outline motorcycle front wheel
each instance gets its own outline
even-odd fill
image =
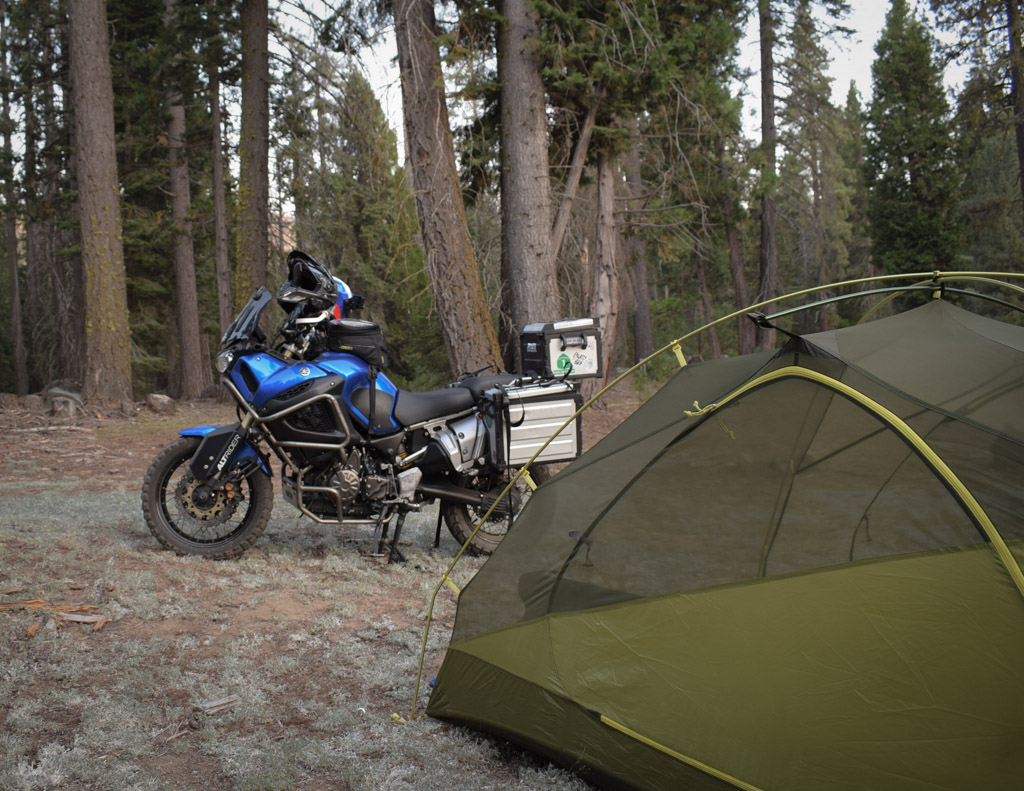
[[[480,528],[469,544],[468,551],[474,555],[489,555],[493,553],[509,529],[510,523],[518,514],[529,491],[524,481],[520,480],[507,496],[512,502],[513,516],[511,521],[507,513],[500,513],[500,506]],[[488,509],[484,507],[446,501],[441,501],[441,507],[444,520],[451,534],[460,545],[465,544]],[[473,479],[463,479],[460,484],[497,496],[505,487],[507,480],[478,477]]]
[[[151,463],[143,482],[142,507],[146,523],[150,531],[164,547],[182,555],[197,555],[217,560],[234,558],[243,554],[262,534],[270,517],[273,501],[273,484],[268,476],[257,470],[228,489],[218,492],[208,489],[190,473],[189,463],[202,439],[190,436],[179,438],[164,448]]]

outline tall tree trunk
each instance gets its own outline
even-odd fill
[[[222,335],[233,319],[233,310],[231,292],[231,277],[228,254],[228,235],[223,156],[222,120],[221,115],[219,67],[215,64],[209,67],[209,82],[211,138],[212,186],[214,209],[214,239],[215,277],[217,296],[219,329]]]
[[[762,151],[761,198],[760,284],[757,302],[772,300],[778,295],[777,208],[775,193],[776,163],[776,135],[774,76],[774,55],[775,29],[770,0],[758,0],[760,39]],[[760,348],[770,348],[775,344],[774,330],[758,328],[758,344]],[[770,304],[763,309],[766,313],[772,311],[774,306]]]
[[[453,373],[459,374],[500,367],[501,359],[497,338],[488,310],[469,234],[462,194],[454,157],[454,148],[443,85],[433,4],[430,0],[393,0],[393,6],[403,101],[406,148],[412,188],[416,198],[418,218],[439,319]]]
[[[0,0],[0,71],[2,83],[2,112],[4,128],[4,161],[3,165],[5,204],[5,251],[7,256],[13,356],[16,394],[25,395],[28,391],[28,379],[23,334],[20,287],[18,267],[17,212],[17,194],[13,166],[12,129],[10,105],[10,90],[8,56],[9,50],[6,0]]]
[[[269,177],[268,173],[269,117],[268,0],[243,0],[241,11],[242,37],[242,75],[241,79],[242,101],[240,128],[238,206],[239,215],[234,296],[236,311],[248,302],[254,290],[267,284],[269,229]]]
[[[650,356],[654,351],[653,327],[651,322],[646,236],[638,231],[638,218],[626,229],[625,257],[632,281],[635,303],[633,316],[634,336],[634,357],[637,362]],[[628,123],[634,141],[625,157],[625,176],[629,197],[628,206],[633,213],[643,210],[639,130],[635,118]]]
[[[591,105],[581,127],[579,135],[573,149],[573,154],[551,235],[551,249],[553,258],[557,260],[569,221],[572,209],[579,187],[599,107],[605,95],[604,85],[600,83],[595,86]]]
[[[706,235],[698,239],[694,249],[694,264],[699,293],[701,318],[704,324],[709,324],[714,320],[714,315],[711,298],[706,276],[705,253],[707,242]],[[708,345],[708,353],[705,359],[721,359],[721,351],[717,327],[711,327],[706,334]]]
[[[502,278],[508,293],[512,330],[510,338],[527,323],[560,318],[560,303],[554,257],[551,250],[551,213],[545,93],[540,71],[541,65],[534,48],[539,35],[537,17],[527,0],[503,0],[499,7],[504,20],[499,27],[498,54],[498,73],[501,84],[501,186]],[[512,370],[521,370],[519,343],[513,343]]]
[[[1010,50],[1011,91],[1014,110],[1015,134],[1018,162],[1018,182],[1022,197],[1022,211],[1024,211],[1024,45],[1022,45],[1022,26],[1019,0],[1006,0],[1007,24]]]
[[[810,170],[812,189],[812,217],[813,259],[816,263],[816,279],[819,286],[827,285],[828,279],[828,248],[823,207],[823,178],[821,170],[823,157],[822,148],[818,141],[814,141],[811,146]],[[817,331],[825,331],[829,330],[828,305],[820,305],[817,312]],[[823,290],[816,294],[818,300],[824,300],[827,296],[827,292]]]
[[[742,247],[736,215],[736,203],[732,184],[731,173],[730,178],[724,189],[721,197],[724,217],[725,235],[730,271],[733,282],[737,310],[751,305],[750,290],[747,281],[742,251]],[[756,350],[756,326],[745,316],[740,316],[737,320],[737,342],[739,354],[749,354]],[[724,148],[719,148],[720,161],[724,160]]]
[[[591,276],[590,299],[590,313],[597,321],[601,333],[602,375],[601,381],[589,380],[584,392],[591,394],[612,379],[612,365],[615,357],[621,292],[619,279],[618,238],[615,217],[615,187],[617,167],[614,157],[602,152],[597,160],[597,215],[593,267]]]
[[[113,94],[104,0],[77,0],[69,4],[70,54],[78,176],[81,240],[86,321],[84,395],[88,401],[104,405],[120,405],[131,400],[130,343],[114,135]]]
[[[212,384],[212,377],[202,350],[196,282],[192,226],[189,218],[190,204],[190,187],[185,146],[185,111],[180,91],[172,89],[167,94],[169,120],[167,133],[172,217],[175,233],[174,261],[180,350],[181,394],[183,398],[191,400],[198,398]],[[176,15],[175,0],[165,0],[165,25],[173,27]]]
[[[39,126],[31,89],[23,93],[23,105],[25,135],[23,164],[24,202],[25,309],[23,320],[25,324],[27,343],[27,365],[29,376],[29,391],[39,386],[43,379],[48,379],[41,341],[43,334],[37,327],[40,317],[47,315],[50,307],[45,300],[45,274],[42,262],[39,225],[36,219],[38,208],[38,158],[37,154]],[[47,352],[52,356],[52,348]]]
[[[84,358],[81,339],[86,338],[87,320],[83,307],[85,303],[85,279],[80,251],[67,252],[78,245],[79,237],[75,225],[79,209],[77,184],[74,180],[77,172],[77,146],[74,125],[66,123],[66,114],[63,110],[59,119],[56,110],[57,80],[48,86],[46,126],[54,131],[46,147],[55,153],[50,171],[55,174],[48,186],[48,199],[53,201],[54,210],[51,214],[53,231],[50,236],[54,241],[53,255],[58,259],[62,283],[66,283],[64,308],[59,315],[69,315],[68,327],[74,327],[72,332],[64,330],[58,332],[58,336],[74,335],[74,339],[65,342],[67,364],[63,368],[63,376],[73,382],[82,382],[84,377]],[[62,96],[71,98],[73,90],[70,80],[70,49],[68,25],[58,27],[60,35],[57,60],[58,78]],[[60,150],[66,144],[71,152],[65,169],[61,161]],[[68,191],[74,192],[76,198],[69,206],[64,197]]]

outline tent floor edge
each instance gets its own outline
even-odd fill
[[[426,712],[429,716],[490,733],[541,755],[605,791],[734,791],[735,787],[630,737],[603,723],[599,714],[493,665],[456,649],[449,649],[437,678]]]

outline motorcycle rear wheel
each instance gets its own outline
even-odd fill
[[[465,544],[476,528],[477,524],[488,508],[447,501],[442,501],[440,506],[444,520],[451,534],[460,545]],[[508,531],[510,521],[507,514],[498,514],[500,506],[480,528],[469,544],[468,551],[474,555],[489,555],[493,553]],[[498,495],[504,488],[508,480],[497,479],[485,482],[478,478],[471,481],[464,480],[460,483]],[[521,509],[524,497],[529,493],[525,483],[521,479],[505,499],[513,502],[513,521]]]
[[[197,555],[217,560],[234,558],[243,554],[265,530],[273,505],[273,485],[269,477],[258,470],[236,484],[232,498],[225,492],[215,493],[213,501],[197,504],[195,494],[200,485],[189,470],[188,465],[202,438],[189,436],[179,438],[164,448],[151,463],[143,482],[142,507],[147,526],[160,544],[180,555]]]

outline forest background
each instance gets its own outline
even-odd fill
[[[875,48],[871,97],[851,89],[837,105],[827,65],[850,9],[843,0],[452,0],[348,0],[308,7],[298,0],[0,0],[0,192],[4,218],[0,390],[22,394],[59,385],[97,404],[118,405],[155,391],[192,399],[212,391],[211,358],[222,330],[257,285],[279,286],[287,252],[296,247],[314,254],[368,300],[364,316],[382,323],[393,351],[391,376],[408,389],[427,389],[486,366],[516,370],[517,330],[528,322],[589,315],[600,321],[608,371],[641,359],[670,339],[744,305],[838,280],[943,268],[1019,271],[1024,239],[1024,61],[1018,0],[937,0],[919,8],[893,0]],[[404,120],[404,152],[366,77],[363,61],[386,30],[396,34]],[[773,335],[742,319],[692,341],[686,355],[707,359],[772,345]],[[803,333],[856,320],[857,307],[838,305],[805,312],[783,326]],[[760,136],[745,135],[739,86],[756,81],[760,88]],[[740,66],[739,42],[752,19],[758,21],[760,61],[754,72]],[[941,76],[950,63],[966,70],[963,84],[947,93]]]

